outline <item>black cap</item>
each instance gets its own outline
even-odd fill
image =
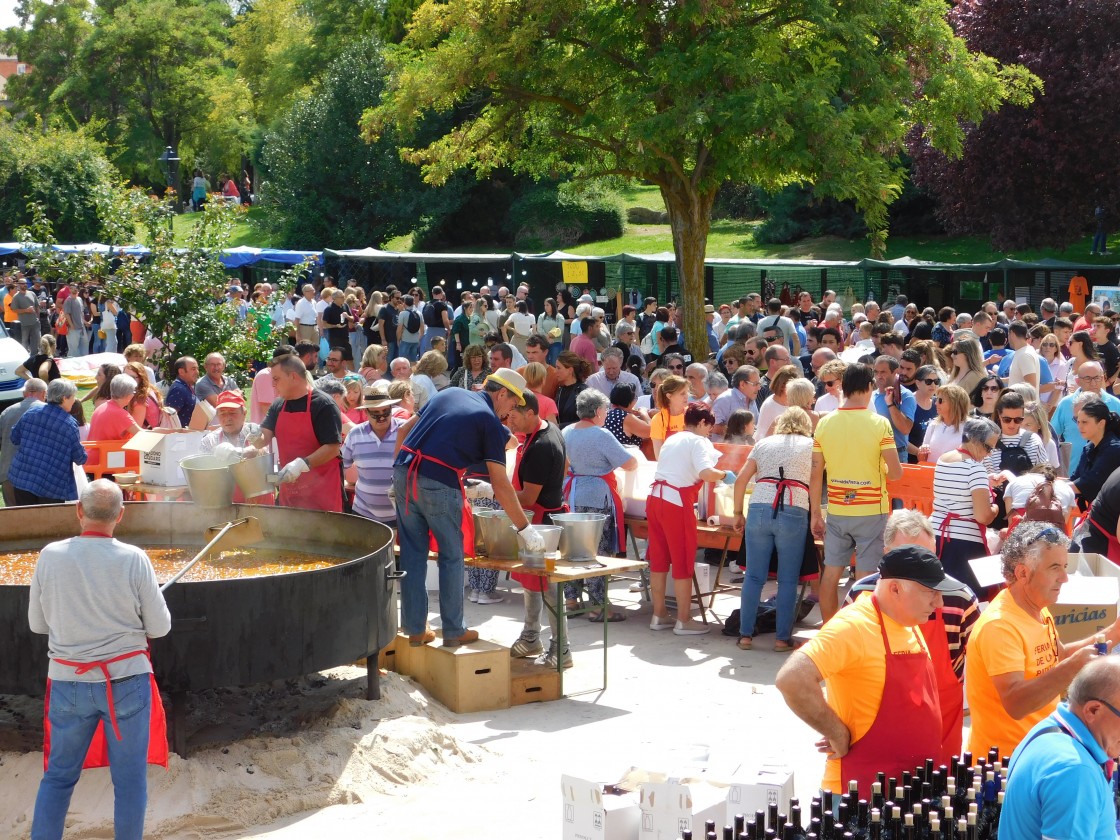
[[[947,577],[940,561],[934,553],[924,548],[912,545],[899,547],[888,552],[882,558],[879,569],[881,579],[896,579],[913,581],[932,589],[944,592],[957,589],[957,584]]]

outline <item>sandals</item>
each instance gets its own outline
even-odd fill
[[[795,642],[787,642],[779,640],[775,642],[774,651],[780,653],[788,653],[796,650],[800,646]]]
[[[748,651],[752,649],[753,640],[752,637],[746,636],[741,636],[738,640],[737,645],[740,650]]]
[[[619,612],[612,611],[606,614],[606,622],[620,622],[626,620],[626,614]],[[603,623],[604,619],[604,609],[598,610],[587,614],[588,620],[593,623]]]

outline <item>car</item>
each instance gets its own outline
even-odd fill
[[[0,405],[20,400],[23,396],[24,379],[16,374],[16,370],[28,359],[29,354],[19,342],[11,338],[2,322],[0,322]]]

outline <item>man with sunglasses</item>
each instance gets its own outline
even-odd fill
[[[341,453],[344,469],[356,465],[358,473],[353,506],[354,513],[392,526],[396,525],[396,511],[389,494],[393,478],[393,465],[399,428],[404,421],[392,416],[392,408],[401,401],[389,397],[387,386],[383,381],[364,391],[363,407],[368,421],[352,428],[343,443]]]
[[[1068,579],[1067,566],[1070,542],[1062,530],[1045,522],[1025,521],[1016,526],[1003,547],[1001,568],[1007,583],[976,622],[969,640],[965,669],[965,687],[972,718],[968,750],[980,755],[995,746],[1003,756],[1012,753],[1034,726],[1056,710],[1059,698],[1074,678],[1095,657],[1094,635],[1066,645],[1060,641],[1049,607],[1056,603],[1062,586]],[[1104,635],[1111,646],[1120,640],[1120,622],[1114,622]]]
[[[1116,837],[1116,814],[1107,773],[1112,757],[1120,751],[1120,658],[1108,656],[1093,659],[1073,680],[1069,689],[1069,700],[1040,722],[1030,732],[1012,755],[999,827],[1001,838],[1039,837],[1099,840]]]

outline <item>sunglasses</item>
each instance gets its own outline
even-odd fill
[[[1008,417],[1000,416],[1000,422],[1007,423],[1016,424],[1020,424],[1024,422],[1025,417]]]
[[[933,386],[939,384],[940,380],[936,378],[931,378],[927,379],[920,380],[928,386]]]
[[[1001,390],[1001,387],[997,385],[990,385],[988,386],[984,386],[982,390],[984,392],[997,392]]]
[[[779,336],[765,336],[764,338],[767,343],[771,343],[775,342],[779,340]]]
[[[670,370],[681,371],[685,370],[684,369],[683,365],[668,365],[667,368]]]
[[[367,412],[372,419],[377,420],[383,420],[388,419],[391,415],[391,410],[383,410],[379,411],[371,409],[366,409]]]
[[[822,380],[821,384],[826,388],[830,388],[838,384],[838,380],[832,380],[824,381]]]

